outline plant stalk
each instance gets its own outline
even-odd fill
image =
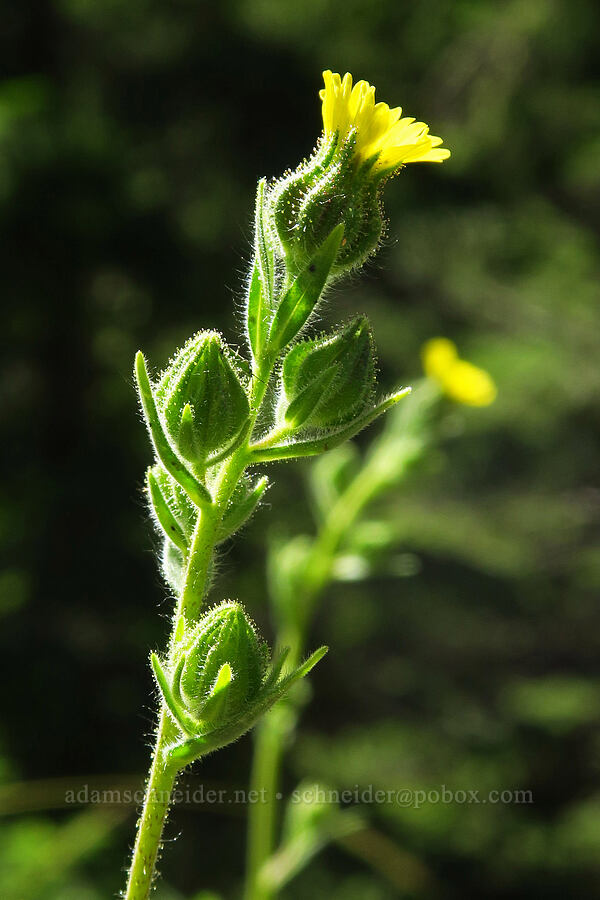
[[[254,376],[251,388],[250,412],[245,441],[222,466],[212,504],[201,507],[191,545],[184,583],[173,620],[173,627],[169,642],[168,662],[172,663],[184,632],[184,626],[193,624],[199,619],[207,589],[210,566],[214,553],[218,529],[230,499],[249,461],[248,440],[261,407],[271,373],[272,363],[262,367]],[[178,730],[171,719],[165,704],[161,702],[155,744],[142,812],[138,822],[136,837],[124,900],[147,900],[151,889],[163,831],[170,805],[170,798],[179,770],[177,766],[165,763],[165,750],[178,738]]]
[[[167,768],[163,761],[163,751],[167,743],[173,739],[172,727],[166,710],[162,703],[153,759],[146,788],[146,794],[142,814],[138,822],[136,838],[125,896],[125,900],[145,900],[149,895],[161,841],[162,832],[170,804],[170,797],[177,775],[177,769]]]
[[[139,820],[126,892],[124,900],[147,900],[151,888],[163,830],[170,806],[170,798],[178,773],[178,768],[165,763],[165,750],[177,737],[178,731],[170,718],[164,702],[161,702],[153,759],[147,783],[143,809]],[[181,619],[192,623],[199,616],[209,567],[214,549],[216,530],[223,513],[219,516],[217,507],[209,513],[207,509],[202,510],[192,543],[184,587],[173,622],[173,629],[170,640],[169,662],[173,661],[178,645],[175,635],[181,635],[182,631],[178,626]]]

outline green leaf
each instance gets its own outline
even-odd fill
[[[265,200],[266,178],[259,181],[256,200],[255,225],[255,259],[249,288],[246,319],[249,341],[253,357],[257,362],[262,357],[275,298],[275,262],[273,248],[274,239],[271,235],[265,208]]]
[[[253,487],[247,482],[242,481],[235,492],[222,520],[217,537],[217,543],[223,542],[239,530],[253,514],[257,508],[263,495],[269,484],[267,476],[260,478]]]
[[[306,323],[320,298],[340,246],[344,231],[343,225],[337,225],[311,259],[306,267],[300,272],[284,296],[272,322],[269,335],[269,347],[275,355],[294,338]]]
[[[264,200],[265,196],[266,178],[259,181],[257,193],[255,231],[256,252],[262,289],[262,293],[269,308],[273,305],[274,293],[274,285],[275,277],[274,264],[273,241],[269,234],[269,228],[266,217]]]
[[[160,420],[142,352],[138,351],[135,360],[135,375],[146,422],[157,456],[165,468],[171,475],[183,488],[196,505],[201,507],[212,503],[212,499],[206,488],[194,478],[174,452],[165,434]]]
[[[286,355],[283,365],[281,378],[285,395],[292,400],[285,414],[286,421],[293,422],[298,426],[304,424],[320,427],[328,427],[347,422],[363,412],[372,397],[375,379],[373,340],[368,320],[363,316],[359,316],[332,334],[295,344]]]
[[[190,404],[186,403],[181,413],[180,419],[178,441],[178,445],[183,456],[188,459],[194,459],[197,454],[195,443],[194,426],[194,416]]]
[[[266,689],[269,689],[275,685],[278,680],[286,660],[290,651],[290,647],[283,647],[274,657],[264,685]]]
[[[151,653],[151,664],[154,676],[165,703],[171,714],[184,732],[190,735],[197,733],[200,723],[190,716],[180,704],[176,700],[172,692],[168,677],[163,668],[158,657],[155,653]]]
[[[200,713],[203,722],[218,722],[225,719],[230,686],[233,680],[233,673],[230,663],[226,662],[221,667],[219,671],[214,685],[209,695],[201,708]]]
[[[165,537],[161,562],[162,573],[167,583],[178,597],[181,593],[185,582],[186,562],[182,551],[168,539]]]
[[[175,518],[176,522],[184,536],[188,546],[193,535],[198,520],[199,510],[182,487],[165,469],[161,463],[157,463],[152,468],[152,473],[156,481],[171,514]]]
[[[323,645],[315,651],[299,666],[290,674],[282,679],[277,686],[279,690],[287,690],[287,688],[310,673],[310,672],[327,653],[329,648],[325,645]]]
[[[209,455],[206,460],[206,468],[216,465],[229,457],[244,443],[252,426],[252,421],[248,418],[237,435],[220,451]]]
[[[223,747],[236,740],[256,724],[259,719],[300,679],[306,676],[327,652],[328,647],[322,646],[310,656],[306,661],[290,674],[282,678],[272,687],[267,681],[254,702],[246,705],[237,718],[223,726],[166,748],[165,753],[165,762],[181,769],[200,757]]]
[[[183,554],[187,554],[188,548],[187,540],[183,532],[171,510],[161,490],[158,482],[152,470],[148,468],[147,475],[147,486],[153,510],[157,521],[168,538],[181,550]]]
[[[254,260],[248,291],[248,297],[246,307],[246,317],[248,340],[254,360],[259,360],[262,355],[262,350],[268,326],[258,261]]]
[[[329,368],[322,371],[302,390],[295,396],[285,411],[284,416],[286,424],[293,428],[299,428],[306,423],[319,405],[337,374],[337,366],[334,364]]]
[[[324,436],[316,439],[291,441],[282,445],[266,446],[255,445],[250,447],[250,462],[254,463],[313,456],[327,451],[350,439],[392,407],[410,392],[410,388],[404,388],[384,400],[345,427],[330,432]]]

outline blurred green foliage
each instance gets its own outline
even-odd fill
[[[365,534],[387,536],[364,570],[364,529],[348,547],[312,637],[334,648],[312,679],[318,701],[307,708],[284,788],[291,789],[300,778],[318,779],[339,788],[356,784],[422,790],[532,790],[533,804],[360,804],[373,830],[325,850],[285,889],[287,897],[378,900],[401,896],[598,897],[599,774],[598,769],[600,579],[598,458],[600,146],[598,37],[600,10],[594,0],[425,0],[418,4],[348,0],[227,0],[220,4],[142,0],[51,0],[9,5],[3,15],[0,98],[0,257],[3,279],[0,415],[4,460],[0,512],[2,659],[11,680],[2,708],[0,777],[5,784],[66,777],[78,785],[95,775],[143,780],[152,705],[147,650],[164,640],[170,603],[153,567],[140,493],[148,453],[130,378],[133,354],[139,346],[161,362],[196,329],[210,326],[236,336],[256,177],[279,173],[309,152],[319,129],[320,69],[347,70],[376,84],[380,97],[427,121],[454,153],[445,166],[408,168],[386,191],[389,230],[379,257],[331,297],[337,316],[366,312],[373,322],[383,379],[391,386],[416,379],[422,342],[439,333],[454,338],[463,356],[490,370],[500,388],[497,402],[487,410],[450,409],[441,425],[440,446],[402,492],[379,501]],[[96,809],[65,810],[56,793],[43,788],[23,807],[4,795],[0,894],[10,900],[43,894],[46,900],[105,897],[119,891],[135,814],[101,817]],[[160,898],[195,898],[203,885],[233,897],[243,875],[244,809],[177,807],[166,836],[184,835],[165,854]],[[313,529],[303,480],[309,463],[279,471],[271,503],[222,558],[214,599],[240,596],[266,631],[265,531],[292,536]],[[201,777],[239,786],[246,783],[251,745],[247,739],[202,764]]]

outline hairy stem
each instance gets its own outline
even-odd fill
[[[218,529],[230,499],[249,461],[248,438],[256,421],[266,390],[272,368],[268,365],[259,370],[252,381],[250,411],[244,443],[222,464],[212,503],[202,506],[191,544],[183,587],[173,619],[173,627],[169,642],[168,664],[172,664],[184,632],[184,626],[194,624],[200,617],[207,588]],[[164,826],[169,810],[171,793],[179,770],[178,766],[165,762],[165,750],[179,737],[179,732],[169,715],[166,705],[162,701],[160,709],[151,769],[148,778],[142,813],[138,821],[136,837],[124,900],[147,900],[151,889]]]
[[[146,794],[142,814],[138,822],[136,838],[125,896],[125,900],[145,900],[149,895],[161,841],[161,837],[170,802],[170,797],[177,775],[177,769],[166,767],[163,761],[163,749],[174,736],[174,731],[164,705],[161,710],[153,759],[146,788]]]
[[[178,730],[171,720],[163,700],[161,706],[152,763],[147,783],[143,809],[138,823],[125,900],[147,900],[151,889],[164,826],[170,806],[170,797],[178,772],[178,767],[165,763],[165,749],[178,737]],[[176,635],[183,635],[182,629],[178,626],[181,619],[191,623],[199,616],[209,567],[214,547],[216,531],[220,520],[218,506],[209,512],[205,509],[200,513],[190,552],[184,587],[173,622],[173,629],[170,640],[169,664],[173,661],[178,645]]]

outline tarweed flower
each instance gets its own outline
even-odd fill
[[[450,156],[450,150],[440,147],[443,139],[429,134],[429,128],[424,122],[418,122],[412,117],[402,117],[402,107],[391,108],[384,102],[375,103],[375,87],[362,79],[353,86],[352,74],[346,73],[343,78],[327,69],[323,74],[325,87],[320,93],[325,137],[335,135],[339,143],[343,142],[350,133],[355,130],[354,154],[362,162],[372,161],[374,172],[396,172],[403,164],[415,162],[441,162]]]
[[[445,394],[453,401],[472,406],[487,406],[495,400],[497,393],[496,385],[488,372],[459,357],[455,343],[445,338],[435,338],[426,342],[422,350],[423,367],[426,375],[438,382]]]
[[[362,264],[379,245],[384,224],[380,195],[385,181],[399,172],[405,164],[416,162],[441,162],[450,156],[450,151],[440,147],[443,139],[429,134],[429,126],[410,117],[402,117],[402,108],[375,101],[375,88],[363,79],[354,85],[349,72],[342,76],[327,69],[323,74],[325,86],[320,93],[322,102],[323,134],[311,158],[270,186],[266,202],[271,227],[278,237],[285,255],[287,268],[301,270],[316,250],[336,226],[344,224],[344,235],[331,275],[336,275]]]

